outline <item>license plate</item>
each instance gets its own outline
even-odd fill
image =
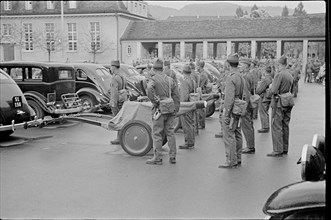
[[[20,96],[14,96],[12,99],[13,104],[14,108],[21,108],[22,106],[22,97]]]

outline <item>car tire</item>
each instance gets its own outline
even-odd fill
[[[85,109],[81,112],[88,113],[93,113],[97,110],[96,109],[92,107],[96,105],[96,101],[95,103],[94,99],[87,95],[83,95],[79,97],[81,99],[82,107]]]
[[[181,122],[179,117],[176,117],[174,120],[175,126],[174,125],[174,130],[176,133],[178,129],[182,128]]]
[[[146,123],[142,121],[138,120],[134,120],[125,124],[121,130],[119,136],[121,145],[124,151],[128,153],[129,155],[134,156],[143,156],[145,155],[153,148],[152,131],[151,127]]]
[[[29,105],[35,112],[38,119],[43,119],[45,115],[44,110],[40,107],[38,103],[32,100],[27,100],[27,101]]]
[[[206,111],[206,117],[209,117],[213,115],[215,111],[216,108],[215,103],[214,101],[212,104],[213,105],[207,106]]]

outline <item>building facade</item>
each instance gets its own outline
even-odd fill
[[[1,1],[1,16],[0,22],[1,30],[0,53],[1,60],[21,60],[42,61],[63,62],[86,61],[102,63],[108,63],[113,59],[121,59],[121,55],[120,38],[131,21],[152,19],[148,11],[148,6],[146,2],[142,1]]]
[[[303,50],[295,55],[302,59],[304,69],[309,52],[309,44],[313,42],[325,42],[326,28],[325,14],[315,14],[301,17],[284,17],[262,18],[258,19],[248,18],[245,19],[239,18],[230,19],[190,20],[140,21],[132,21],[127,28],[121,39],[122,51],[122,61],[128,63],[138,60],[149,59],[156,56],[164,58],[177,57],[183,60],[190,58],[193,59],[198,58],[202,59],[215,58],[219,58],[220,50],[223,50],[221,55],[224,57],[234,52],[242,52],[245,56],[253,58],[262,58],[263,52],[267,51],[265,45],[274,45],[275,50],[268,55],[278,58],[284,53],[284,49],[287,43],[300,43]],[[165,50],[169,51],[165,57]],[[246,52],[241,49],[246,47]]]

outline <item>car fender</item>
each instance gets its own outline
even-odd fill
[[[27,91],[29,92],[25,92],[24,95],[27,101],[28,100],[32,100],[38,103],[39,106],[45,111],[50,113],[51,111],[47,106],[47,104],[46,106],[47,101],[46,97],[45,97],[41,94],[37,92],[33,91]]]
[[[298,211],[310,209],[322,209],[326,207],[326,181],[324,180],[322,181],[306,181],[294,183],[283,187],[274,192],[268,199],[263,208],[264,213],[271,216],[282,215]]]
[[[109,97],[108,97],[104,94],[102,94],[98,91],[94,89],[90,88],[83,88],[79,89],[76,93],[80,98],[83,95],[87,95],[93,98],[99,103],[108,103],[109,101]]]

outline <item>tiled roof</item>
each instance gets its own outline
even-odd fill
[[[170,16],[165,20],[170,21],[191,21],[208,20],[220,20],[229,19],[233,19],[236,17],[234,16]]]
[[[254,38],[280,38],[321,37],[325,37],[325,14],[321,15],[309,15],[305,17],[283,17],[259,19],[245,19],[217,20],[189,21],[133,21],[127,28],[121,39],[122,40],[158,40],[203,39]]]

